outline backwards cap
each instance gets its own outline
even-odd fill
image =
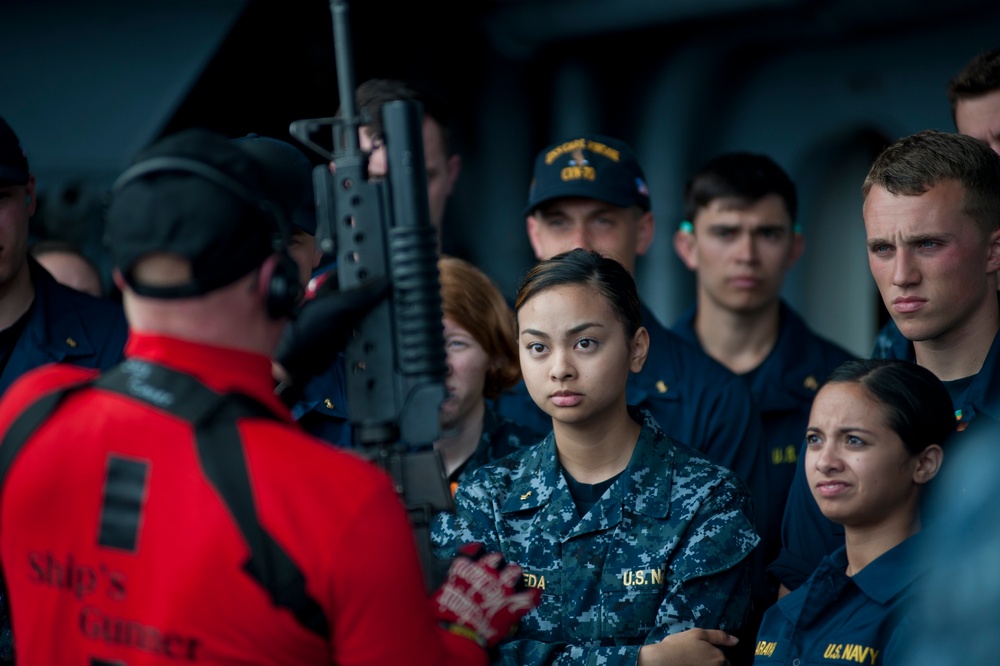
[[[270,187],[270,194],[276,201],[280,201],[285,209],[289,211],[291,224],[309,234],[315,236],[317,227],[315,198],[313,193],[312,174],[312,164],[301,150],[288,142],[251,133],[246,136],[232,140],[242,149],[249,153],[259,162],[267,167]]]
[[[159,298],[181,298],[201,295],[232,283],[257,267],[273,252],[284,211],[261,196],[267,191],[267,175],[262,165],[236,144],[217,134],[203,129],[190,129],[165,138],[139,154],[132,165],[115,183],[107,219],[107,241],[114,265],[136,294]],[[187,285],[164,287],[137,283],[132,273],[135,262],[152,253],[172,253],[191,261],[192,279]]]

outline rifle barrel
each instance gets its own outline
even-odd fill
[[[353,66],[353,53],[350,28],[349,9],[345,0],[331,0],[331,13],[333,21],[334,44],[338,85],[344,128],[344,151],[348,154],[357,154],[360,149],[359,139],[357,131],[358,127]]]

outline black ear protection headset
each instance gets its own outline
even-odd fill
[[[134,181],[156,173],[173,172],[189,173],[200,177],[233,194],[243,201],[267,214],[273,219],[278,230],[272,237],[272,248],[278,259],[268,285],[266,304],[269,315],[275,319],[292,316],[295,312],[303,294],[303,287],[300,282],[298,266],[288,253],[291,232],[290,223],[279,205],[265,197],[255,195],[236,179],[213,166],[191,158],[171,156],[161,156],[144,160],[128,168],[114,183],[112,191],[116,193]]]

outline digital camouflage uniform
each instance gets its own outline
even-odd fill
[[[626,388],[626,402],[631,407],[648,411],[671,439],[696,449],[713,461],[734,471],[749,486],[757,515],[767,515],[768,487],[768,464],[760,418],[749,389],[741,379],[678,334],[662,326],[645,306],[641,306],[642,324],[648,331],[650,340],[649,353],[640,373],[629,373]],[[523,381],[504,393],[496,400],[496,411],[504,417],[542,433],[547,433],[552,429],[551,419],[532,399]]]
[[[644,425],[628,467],[586,515],[580,519],[558,461],[552,433],[538,444],[481,468],[458,489],[456,514],[439,514],[432,536],[439,556],[446,556],[462,543],[478,541],[524,567],[526,584],[543,589],[542,604],[523,619],[516,636],[499,647],[500,664],[636,664],[640,647],[692,627],[735,630],[743,621],[749,606],[752,559],[747,557],[759,540],[753,529],[752,504],[745,486],[733,473],[708,461],[695,451],[667,438],[646,411],[637,413]]]

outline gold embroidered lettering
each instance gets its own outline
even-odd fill
[[[540,576],[524,572],[522,578],[525,586],[533,588],[545,589],[546,585],[544,575]]]
[[[615,162],[618,162],[620,158],[618,151],[604,144],[592,140],[587,142],[587,149],[594,153],[602,155]]]
[[[580,179],[592,181],[596,179],[596,171],[593,166],[585,165],[580,166],[568,166],[563,168],[560,173],[562,181],[582,180]]]
[[[633,586],[658,584],[662,584],[663,580],[663,569],[652,569],[648,570],[640,569],[638,570],[623,572],[623,584],[626,586]]]
[[[564,154],[572,151],[576,149],[580,149],[586,147],[586,141],[583,139],[578,139],[564,143],[554,148],[546,154],[545,161],[546,165],[550,165],[557,159]]]
[[[775,650],[777,643],[775,642],[759,641],[756,648],[755,656],[772,656]]]

